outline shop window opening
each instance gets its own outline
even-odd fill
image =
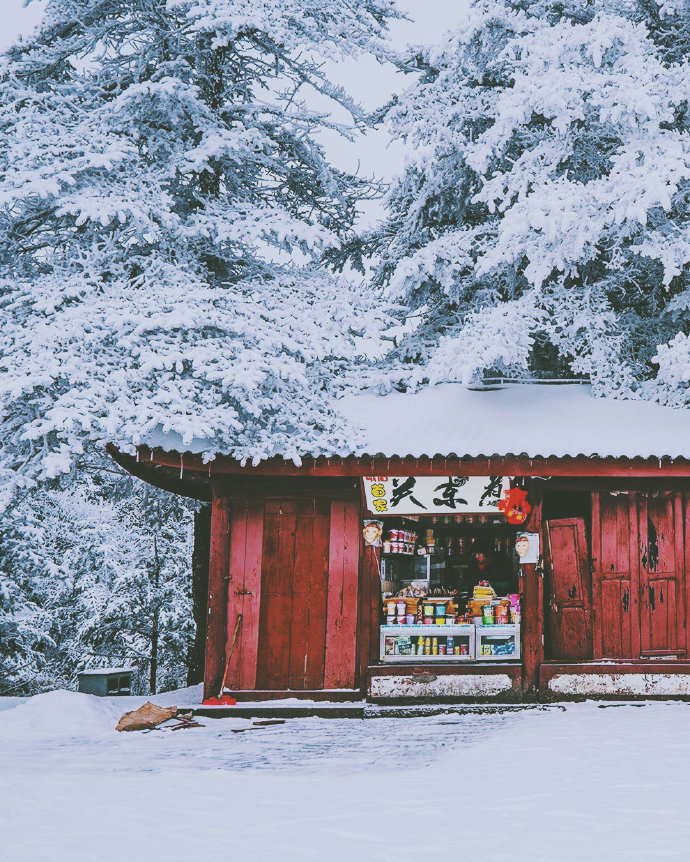
[[[380,631],[380,657],[383,662],[420,662],[507,661],[520,659],[520,566],[516,547],[517,527],[510,525],[501,514],[456,514],[447,515],[379,517],[383,525],[380,550],[380,568],[382,599],[382,615]]]

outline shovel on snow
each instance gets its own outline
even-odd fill
[[[232,640],[230,646],[223,676],[218,696],[209,698],[202,703],[205,705],[232,705],[236,704],[236,700],[230,696],[223,694],[230,669],[230,665],[234,650],[236,644],[242,627],[243,615],[238,613]]]

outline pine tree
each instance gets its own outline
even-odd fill
[[[650,398],[677,405],[690,403],[690,253],[688,205],[690,193],[689,63],[690,6],[685,2],[574,0],[480,0],[471,6],[466,20],[439,46],[413,49],[400,61],[404,69],[419,72],[419,79],[384,111],[393,134],[404,138],[413,151],[405,171],[390,193],[388,221],[362,242],[380,254],[377,281],[420,322],[394,353],[393,373],[405,385],[446,380],[468,381],[487,373],[590,377],[597,393]]]
[[[156,490],[130,477],[106,459],[94,454],[92,462],[76,473],[29,492],[6,512],[0,524],[0,572],[10,592],[0,598],[0,691],[34,692],[49,688],[75,686],[77,672],[81,669],[125,664],[137,667],[137,686],[141,692],[178,687],[186,682],[188,657],[193,645],[194,625],[191,609],[191,565],[193,505],[181,497]]]
[[[331,85],[322,72],[323,60],[369,52],[384,57],[387,20],[395,14],[390,0],[252,2],[242,0],[50,0],[41,31],[8,52],[0,63],[0,285],[0,401],[4,426],[0,449],[0,511],[17,490],[69,471],[91,441],[111,441],[130,449],[159,431],[176,433],[185,445],[202,438],[208,455],[221,450],[242,459],[336,450],[348,441],[328,391],[343,362],[357,358],[356,333],[379,318],[357,285],[319,269],[318,258],[350,230],[358,199],[376,192],[376,185],[331,167],[316,139],[319,130],[336,128],[326,114],[308,108],[314,92],[351,111],[351,129],[363,126],[362,113],[343,91]]]

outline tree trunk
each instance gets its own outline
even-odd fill
[[[206,623],[210,551],[211,505],[205,505],[195,514],[194,525],[194,548],[192,558],[192,590],[193,614],[195,625],[195,636],[188,662],[187,685],[194,685],[203,681],[204,677],[205,644],[206,636]]]
[[[149,682],[150,694],[153,695],[157,693],[157,678],[158,656],[159,634],[159,615],[160,611],[159,600],[160,563],[158,555],[157,538],[155,533],[153,538],[154,548],[153,584],[155,591],[154,604],[152,620],[151,643],[150,675]]]

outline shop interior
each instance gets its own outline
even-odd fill
[[[518,528],[509,524],[501,514],[458,514],[400,517],[384,517],[380,561],[382,598],[381,661],[427,661],[517,660],[520,654],[520,568],[515,546]]]

